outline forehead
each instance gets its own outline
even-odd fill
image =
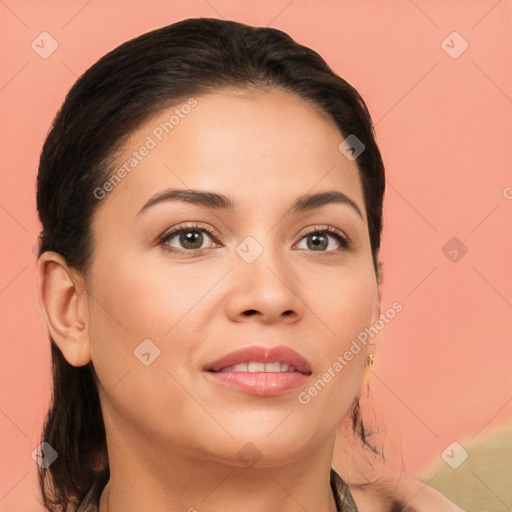
[[[358,170],[356,163],[347,159],[338,149],[343,136],[330,119],[311,104],[296,95],[274,89],[255,91],[226,90],[184,99],[175,105],[157,113],[132,134],[116,157],[113,167],[114,173],[124,168],[123,176],[110,191],[105,201],[132,218],[149,197],[161,190],[170,187],[200,189],[221,192],[235,198],[241,206],[252,207],[299,196],[309,192],[335,188],[351,196],[363,212],[364,204]]]

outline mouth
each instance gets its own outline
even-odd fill
[[[295,351],[284,346],[269,347],[257,346],[252,346],[229,353],[203,368],[207,379],[242,392],[259,396],[275,396],[285,393],[303,385],[312,373],[311,363]]]
[[[288,363],[272,362],[263,363],[263,362],[251,361],[247,363],[240,363],[232,366],[228,366],[217,371],[222,373],[223,372],[231,371],[234,372],[243,372],[256,373],[260,372],[271,373],[278,373],[293,372],[297,371],[296,367]]]

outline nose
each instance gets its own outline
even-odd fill
[[[260,255],[249,264],[250,259],[244,259],[243,251],[235,255],[235,267],[230,273],[230,290],[226,308],[227,315],[234,321],[258,321],[267,324],[278,322],[295,323],[303,316],[304,305],[300,296],[300,277],[288,263],[283,254],[264,248]]]

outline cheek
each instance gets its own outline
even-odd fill
[[[319,320],[318,324],[325,340],[330,342],[325,353],[331,356],[335,353],[343,352],[348,349],[353,339],[371,323],[378,295],[378,290],[373,266],[363,264],[346,267],[330,272],[321,280],[312,277],[307,287],[309,291],[307,295],[308,305]]]
[[[358,269],[353,267],[341,270],[336,274],[331,273],[322,287],[317,280],[316,286],[311,287],[312,293],[308,294],[309,306],[318,319],[317,325],[318,335],[314,338],[323,346],[321,363],[316,373],[317,378],[305,392],[298,397],[298,401],[312,412],[317,410],[319,414],[330,414],[340,419],[347,411],[357,393],[365,369],[366,359],[366,345],[358,340],[358,335],[371,324],[377,297],[377,285],[373,267],[365,265]]]
[[[180,271],[164,277],[156,266],[132,265],[127,257],[124,261],[120,257],[115,266],[106,264],[92,272],[90,309],[91,329],[91,356],[101,387],[106,391],[104,413],[110,424],[125,424],[139,430],[147,430],[149,418],[156,432],[171,428],[173,417],[171,411],[182,410],[187,397],[179,383],[185,382],[179,373],[192,354],[192,344],[188,341],[194,339],[194,305],[206,292],[191,283],[191,276]],[[199,414],[192,404],[193,413]]]
[[[123,337],[129,336],[134,340],[162,336],[168,332],[189,313],[216,281],[207,270],[204,274],[175,266],[166,266],[136,254],[131,257],[126,253],[113,264],[105,263],[94,272],[94,279],[91,286],[92,292],[98,298],[99,306],[96,310],[105,323],[124,332]]]
[[[205,298],[219,277],[212,273],[210,268],[192,270],[158,264],[153,261],[147,261],[139,254],[130,256],[130,250],[115,252],[110,248],[109,258],[97,259],[98,263],[91,273],[90,293],[91,356],[99,377],[105,388],[112,385],[128,370],[145,368],[134,352],[138,353],[139,347],[148,347],[150,352],[159,355],[149,368],[158,367],[163,374],[163,368],[171,369],[187,365],[194,353],[197,335],[197,325],[203,321]],[[154,372],[146,372],[141,378],[150,380],[155,378]],[[147,343],[148,338],[154,345]]]

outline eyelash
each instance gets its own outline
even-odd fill
[[[189,231],[205,231],[212,238],[214,242],[218,243],[216,233],[208,227],[194,223],[179,227],[161,236],[158,240],[158,245],[162,246],[164,250],[175,253],[196,254],[201,254],[209,248],[201,249],[178,249],[169,246],[166,242],[177,234]],[[332,236],[339,242],[341,249],[337,249],[328,251],[310,251],[313,252],[317,252],[321,254],[330,254],[345,251],[350,249],[352,243],[350,239],[344,235],[338,230],[329,226],[314,226],[312,230],[302,235],[301,240],[304,238],[315,234],[328,233]]]

